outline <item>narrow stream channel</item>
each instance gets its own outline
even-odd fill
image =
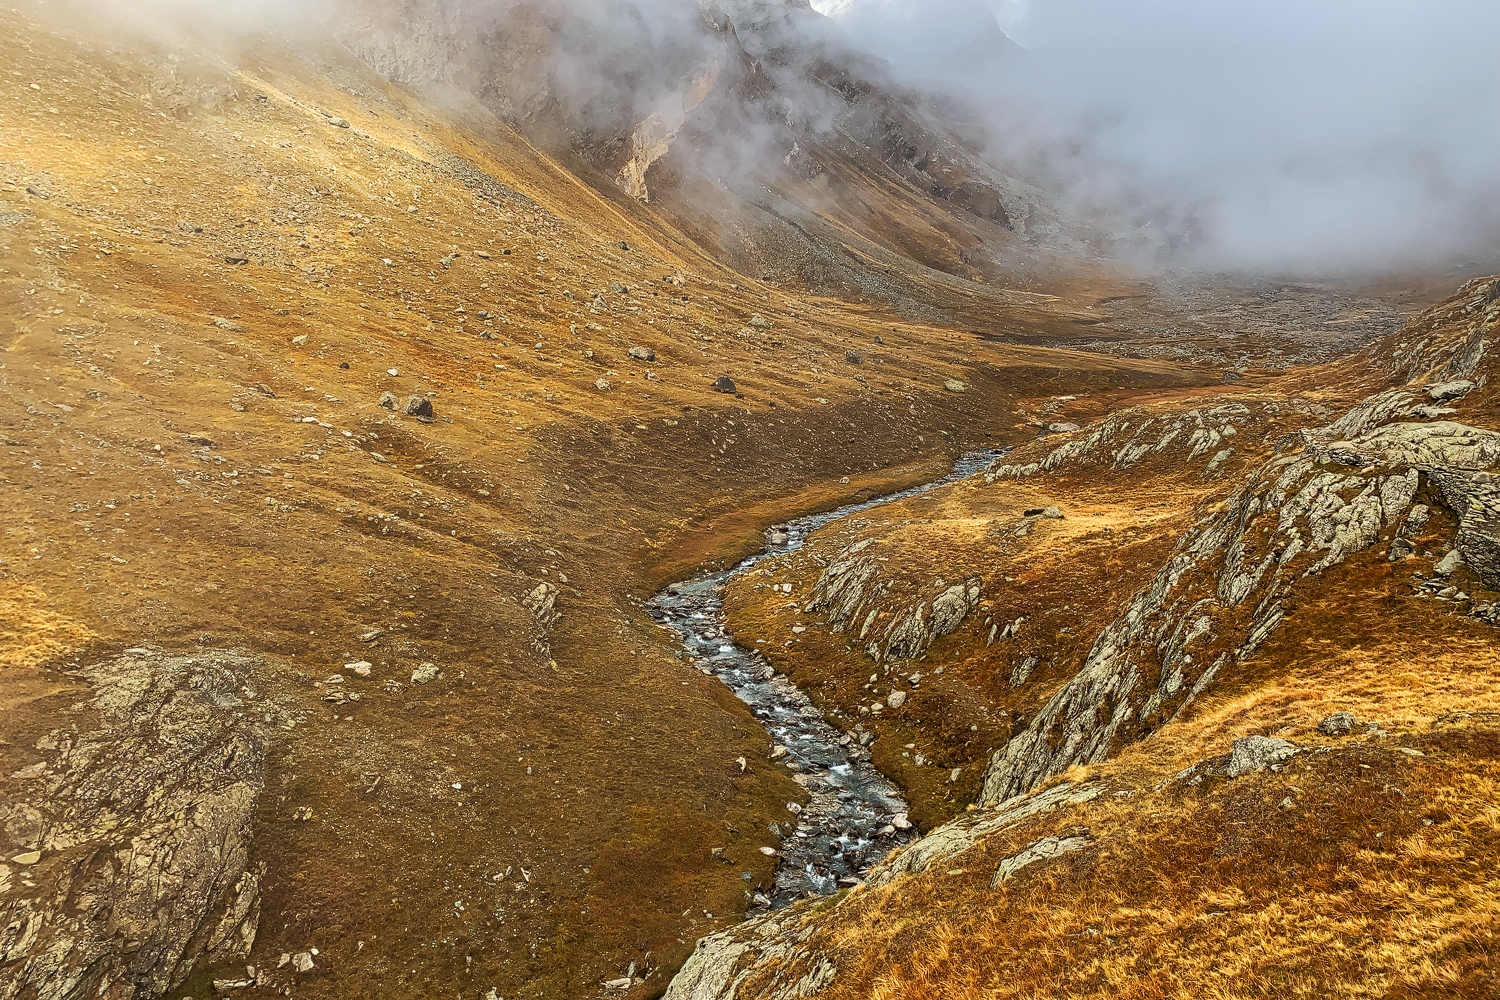
[[[700,670],[721,679],[754,713],[780,748],[796,779],[811,794],[811,801],[794,817],[766,833],[784,836],[774,887],[753,887],[756,907],[778,909],[808,895],[825,895],[859,880],[877,860],[912,837],[906,805],[894,784],[871,765],[868,746],[828,723],[806,695],[786,677],[775,672],[750,639],[739,646],[723,621],[723,587],[730,578],[755,568],[762,560],[799,549],[812,531],[841,518],[961,480],[982,471],[1001,452],[985,451],[963,454],[946,478],[873,500],[790,521],[766,530],[766,550],[727,571],[675,584],[648,602],[653,618],[676,629]]]

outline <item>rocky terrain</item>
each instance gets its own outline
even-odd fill
[[[667,30],[600,21],[610,6],[348,1],[333,22],[163,22],[80,0],[0,8],[0,764],[0,997],[961,996],[1063,981],[1072,992],[1207,992],[1236,975],[1328,992],[1484,993],[1492,979],[1494,517],[1495,415],[1489,381],[1497,286],[1479,280],[1439,307],[1413,284],[1379,288],[1136,273],[1106,262],[1093,235],[1061,224],[1037,179],[983,160],[955,109],[897,87],[796,2],[682,7]],[[773,555],[729,579],[706,643],[735,638],[785,703],[910,811],[873,840],[798,827],[853,807],[806,772],[683,637],[652,619],[651,596],[769,546]],[[765,911],[830,886],[786,877],[802,831],[818,851],[864,839],[828,895]],[[987,472],[875,508],[868,500],[944,477],[960,454],[992,453]],[[788,518],[860,507],[789,545]]]
[[[1294,981],[1321,995],[1486,995],[1496,984],[1488,869],[1498,834],[1490,803],[1496,741],[1494,630],[1500,593],[1496,410],[1491,349],[1500,326],[1500,279],[1481,279],[1348,360],[1294,373],[1251,390],[1131,407],[1082,425],[1066,422],[992,463],[983,476],[924,497],[920,512],[891,508],[832,526],[801,553],[761,570],[773,583],[746,582],[730,602],[733,627],[787,640],[766,654],[851,727],[875,733],[874,760],[900,779],[927,831],[833,903],[803,904],[702,941],[668,997],[1028,995],[1038,982],[1058,983],[1072,995],[1173,995],[1223,989],[1275,993]]]

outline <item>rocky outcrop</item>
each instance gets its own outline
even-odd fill
[[[630,196],[642,201],[650,201],[646,178],[651,166],[669,152],[673,141],[686,123],[689,115],[705,101],[717,83],[725,65],[726,55],[724,51],[714,51],[706,64],[690,77],[684,79],[680,87],[668,95],[657,109],[637,125],[631,136],[629,158],[616,177],[616,184]]]
[[[836,976],[836,969],[826,958],[813,955],[803,946],[818,924],[806,908],[799,906],[769,914],[700,940],[695,949],[666,992],[664,1000],[796,1000],[817,995]],[[792,976],[774,975],[775,970],[790,966],[798,968]]]
[[[824,612],[835,634],[858,628],[858,639],[866,644],[865,651],[877,664],[896,659],[916,659],[938,639],[956,632],[979,605],[982,586],[977,578],[950,585],[941,579],[934,584],[943,589],[913,601],[909,598],[886,600],[892,593],[889,583],[880,580],[880,562],[872,550],[876,539],[867,539],[845,548],[820,576],[804,609],[810,613]]]
[[[982,800],[1005,801],[1074,764],[1102,761],[1120,742],[1146,735],[1175,717],[1223,673],[1248,659],[1285,617],[1285,604],[1294,584],[1375,546],[1383,532],[1399,532],[1421,488],[1430,485],[1454,513],[1460,526],[1453,546],[1465,563],[1491,583],[1500,584],[1500,485],[1489,470],[1500,464],[1500,433],[1439,418],[1457,411],[1433,411],[1430,387],[1462,381],[1485,385],[1486,330],[1495,329],[1495,312],[1471,329],[1371,357],[1370,367],[1409,375],[1408,385],[1375,393],[1327,426],[1288,435],[1278,443],[1278,453],[1253,470],[1246,483],[1189,529],[1155,578],[1099,636],[1079,672],[1053,695],[1027,728],[995,753],[985,779]],[[1495,284],[1470,287],[1473,310]],[[1080,448],[1051,464],[1080,460],[1089,450]]]
[[[1106,791],[1105,785],[1098,782],[1085,783],[1064,783],[1041,792],[1019,797],[1000,806],[963,815],[902,850],[894,853],[871,872],[868,880],[870,885],[883,885],[903,877],[918,874],[945,860],[965,851],[980,841],[1029,817],[1094,800]]]
[[[1277,414],[1329,415],[1320,405],[1306,401],[1263,402],[1231,400],[1209,408],[1194,409],[1184,413],[1153,413],[1141,407],[1124,410],[1081,430],[1074,428],[1066,440],[1052,448],[1040,445],[992,463],[985,473],[987,482],[1024,478],[1073,466],[1105,467],[1115,471],[1129,470],[1162,455],[1179,464],[1201,465],[1205,476],[1222,467],[1236,452],[1237,439],[1251,424]],[[1038,456],[1033,452],[1046,447],[1045,454]]]
[[[263,781],[267,744],[266,730],[237,709],[252,696],[255,660],[224,654],[180,657],[137,650],[79,672],[97,693],[90,706],[101,724],[93,732],[59,729],[36,744],[46,758],[15,773],[2,806],[11,863],[0,866],[0,998],[160,997],[205,966],[247,956],[257,931],[260,874],[250,863],[251,827]]]

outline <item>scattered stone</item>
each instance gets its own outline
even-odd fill
[[[1071,433],[1079,430],[1080,426],[1074,423],[1055,423],[1048,425],[1049,432],[1056,433]]]
[[[413,684],[426,684],[441,677],[443,672],[433,663],[425,662],[414,669],[411,678]]]
[[[1064,514],[1061,509],[1055,506],[1050,506],[1043,509],[1040,516],[1049,519],[1064,519]]]
[[[29,851],[17,855],[11,858],[11,861],[17,864],[26,866],[33,865],[39,862],[42,856],[40,851]]]
[[[394,411],[400,406],[400,399],[393,392],[387,391],[381,394],[379,402],[379,406],[386,409]]]
[[[754,314],[749,321],[749,326],[761,329],[768,329],[773,327],[774,323],[759,314]]]
[[[737,387],[733,380],[726,376],[721,376],[714,382],[713,387],[718,392],[729,394],[735,394],[737,391]]]
[[[776,856],[777,851],[774,847],[764,846],[759,849],[760,853],[769,857]]]
[[[245,265],[249,263],[249,258],[237,255],[228,255],[223,258],[226,263],[237,266],[241,265]]]
[[[899,709],[905,704],[908,697],[907,693],[903,691],[895,691],[890,694],[887,699],[887,705],[892,709]]]
[[[861,365],[864,359],[856,352],[852,350],[846,350],[845,357],[846,362],[853,365]]]
[[[442,270],[448,270],[461,256],[458,252],[454,252],[440,259],[439,263]]]
[[[1319,732],[1327,736],[1336,737],[1349,735],[1358,723],[1355,717],[1351,712],[1338,712],[1322,720],[1318,725]]]
[[[412,395],[406,401],[403,408],[403,412],[410,416],[432,418],[434,414],[434,409],[430,399],[421,395]]]
[[[228,332],[233,332],[237,333],[244,332],[244,328],[239,324],[227,318],[221,317],[211,317],[212,325]]]
[[[640,346],[634,346],[629,349],[628,355],[633,359],[648,363],[656,361],[656,355],[653,349]]]
[[[354,663],[345,664],[344,669],[354,671],[355,674],[362,677],[366,677],[370,676],[374,664],[367,661],[352,662]]]
[[[312,956],[310,952],[302,952],[294,954],[291,958],[291,962],[295,971],[299,973],[304,973],[312,971],[315,967]]]
[[[1229,762],[1225,772],[1227,777],[1233,778],[1265,769],[1298,753],[1296,745],[1283,739],[1260,736],[1250,736],[1234,741]]]
[[[331,126],[344,129],[349,129],[351,126],[347,120],[340,117],[328,118],[328,124]]]
[[[596,381],[595,386],[599,391],[604,392],[610,391],[613,388],[611,384],[607,379],[601,378]]]
[[[945,390],[955,393],[962,393],[966,392],[966,385],[962,381],[955,379],[950,379],[945,381],[944,386]]]
[[[382,638],[385,634],[384,630],[378,629],[374,629],[363,634],[360,638],[362,642],[370,643]]]
[[[293,338],[291,342],[296,346],[306,346],[309,342],[309,335],[303,334]]]
[[[1442,558],[1434,567],[1434,571],[1437,575],[1447,577],[1464,565],[1463,559],[1456,548]]]

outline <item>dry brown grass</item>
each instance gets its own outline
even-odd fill
[[[34,667],[51,661],[82,646],[94,638],[94,633],[82,624],[47,608],[48,596],[37,588],[0,580],[0,670],[21,667]]]

